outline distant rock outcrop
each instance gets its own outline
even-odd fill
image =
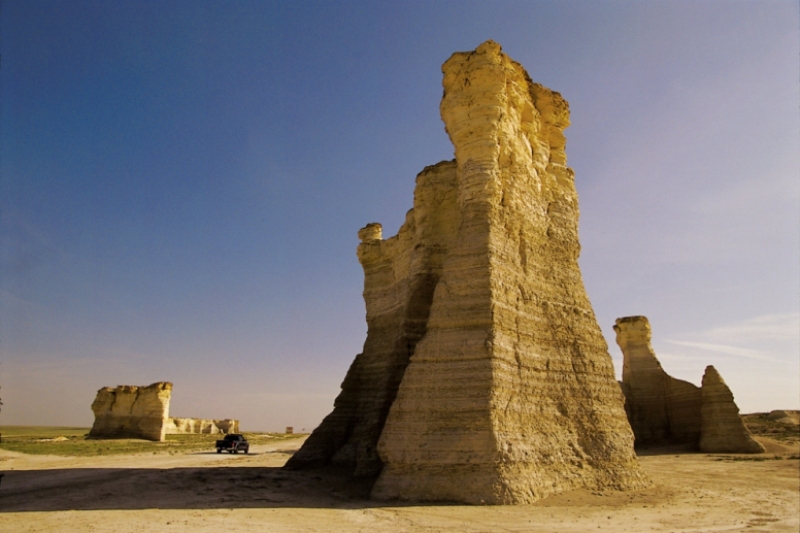
[[[172,417],[168,419],[166,427],[166,434],[224,434],[239,433],[239,421],[231,419],[216,420],[192,418],[182,418]]]
[[[499,45],[489,40],[473,52],[455,53],[444,65],[444,94],[440,109],[447,131],[455,147],[456,160],[426,168],[417,178],[413,207],[396,236],[383,240],[380,224],[371,224],[359,231],[358,257],[364,269],[368,332],[363,352],[352,363],[332,412],[286,465],[290,468],[338,464],[358,475],[379,475],[371,495],[380,499],[444,500],[492,504],[525,503],[574,488],[643,488],[648,483],[633,453],[633,440],[607,347],[586,294],[578,265],[578,208],[572,170],[566,166],[564,129],[569,125],[569,108],[561,95],[532,82],[523,68],[503,53]]]
[[[663,370],[651,346],[651,329],[648,319],[643,316],[632,316],[617,319],[614,327],[617,343],[623,352],[623,378],[621,385],[625,398],[625,409],[636,439],[636,448],[669,445],[688,445],[706,452],[754,453],[763,452],[764,448],[754,440],[740,418],[730,390],[712,366],[707,367],[701,388],[670,376]]]
[[[145,387],[124,385],[115,388],[105,387],[99,390],[91,407],[95,416],[95,421],[88,438],[137,438],[162,442],[165,438],[165,428],[168,417],[172,383],[166,382],[157,382]]]
[[[750,432],[745,426],[739,415],[739,410],[734,401],[732,393],[722,378],[713,366],[706,367],[702,382],[702,419],[701,434],[699,445],[701,451],[713,453],[761,453],[765,451],[764,447],[754,439]]]
[[[138,386],[122,385],[115,388],[105,387],[99,390],[91,408],[96,418],[88,438],[135,438],[156,441],[164,441],[167,434],[193,433],[213,434],[226,433],[238,433],[240,421],[231,419],[215,420],[188,418],[169,418],[169,408],[173,384],[168,382],[159,382],[146,386]]]
[[[773,410],[767,414],[766,419],[783,424],[790,425],[800,425],[800,412],[795,410]]]

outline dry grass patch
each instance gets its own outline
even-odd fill
[[[205,435],[193,434],[167,435],[165,442],[156,442],[138,439],[87,439],[89,428],[50,427],[36,426],[1,426],[0,431],[0,449],[34,455],[52,455],[70,457],[133,454],[172,454],[214,450],[215,441],[222,435]],[[298,438],[304,435],[272,433],[244,433],[245,437],[254,445]]]

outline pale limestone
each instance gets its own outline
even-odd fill
[[[701,387],[671,377],[662,368],[651,346],[651,329],[648,319],[644,315],[618,318],[614,326],[617,343],[623,352],[623,379],[621,387],[625,396],[625,409],[636,438],[636,448],[671,445],[685,445],[711,453],[759,453],[764,451],[763,446],[754,439],[741,420],[732,393],[713,366],[707,366]]]
[[[192,418],[187,418],[171,417],[166,421],[165,434],[226,434],[239,433],[239,421],[231,419],[223,419],[219,420]]]
[[[95,417],[95,421],[89,434],[89,438],[138,438],[156,441],[164,441],[167,434],[184,434],[188,433],[209,434],[239,433],[239,421],[231,419],[216,420],[193,418],[177,418],[168,416],[173,384],[168,382],[158,382],[147,386],[139,386],[121,385],[115,388],[105,387],[99,390],[92,406]]]
[[[286,466],[292,468],[338,464],[358,475],[380,474],[371,494],[378,499],[442,500],[494,504],[525,503],[574,488],[640,488],[649,485],[633,453],[633,435],[626,418],[607,347],[586,294],[578,265],[577,201],[572,172],[566,165],[564,129],[570,124],[567,102],[558,94],[532,82],[523,68],[508,57],[490,40],[473,52],[455,54],[443,65],[445,91],[440,110],[457,159],[426,168],[418,177],[413,207],[397,235],[384,241],[379,223],[361,229],[358,256],[364,269],[368,332],[363,352],[351,365],[333,411]]]
[[[89,434],[89,438],[137,438],[164,442],[172,387],[172,382],[157,382],[145,387],[122,385],[115,388],[105,387],[99,390],[91,407],[96,417]]]

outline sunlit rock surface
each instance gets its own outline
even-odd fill
[[[165,438],[172,384],[168,382],[157,382],[145,387],[139,386],[122,385],[115,388],[105,387],[99,390],[91,407],[95,417],[95,421],[89,434],[89,438],[137,438],[162,442]]]
[[[633,452],[633,439],[609,353],[584,288],[578,264],[578,208],[572,170],[566,166],[564,129],[569,125],[568,103],[557,93],[532,82],[523,68],[505,55],[497,44],[489,40],[472,52],[456,53],[445,63],[441,115],[455,150],[455,160],[428,167],[418,176],[413,207],[396,237],[383,240],[379,223],[361,229],[358,256],[364,269],[368,332],[363,352],[353,362],[331,413],[286,466],[293,468],[338,464],[358,475],[379,475],[371,494],[378,499],[440,500],[493,504],[528,503],[554,493],[580,488],[637,489],[648,485]]]

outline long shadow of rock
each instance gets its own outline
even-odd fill
[[[367,508],[387,505],[367,500],[374,479],[355,479],[342,472],[328,469],[322,470],[288,471],[273,467],[216,467],[211,468],[131,469],[119,468],[31,470],[7,471],[0,490],[0,513],[9,512],[75,510],[130,510],[159,508],[165,509],[254,508],[298,507],[319,508]]]

